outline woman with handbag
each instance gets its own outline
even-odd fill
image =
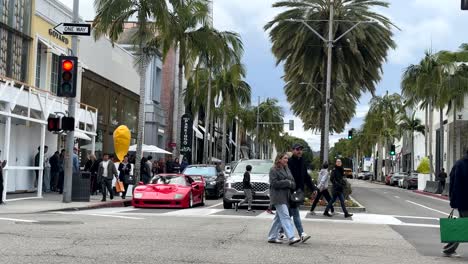
[[[271,189],[270,196],[271,203],[275,206],[276,212],[268,237],[268,243],[282,243],[282,241],[278,239],[280,229],[283,228],[285,234],[289,241],[289,245],[296,244],[302,240],[296,237],[295,236],[294,229],[289,212],[289,202],[291,190],[295,190],[295,184],[294,179],[287,165],[289,157],[284,151],[276,157],[274,165],[270,170],[269,176]]]
[[[133,184],[133,178],[131,175],[130,176],[132,167],[128,160],[128,156],[125,156],[124,159],[119,165],[118,172],[119,170],[119,179],[122,183],[123,182],[124,187],[124,191],[122,193],[122,199],[125,199],[127,191],[128,191],[128,186],[131,184]]]
[[[347,211],[344,200],[344,190],[346,186],[346,181],[344,177],[344,170],[342,166],[342,163],[340,159],[337,159],[336,161],[334,170],[332,172],[331,177],[330,179],[333,184],[333,196],[330,202],[329,202],[323,215],[330,217],[332,217],[332,216],[329,212],[329,211],[338,197],[339,200],[344,214],[345,219],[350,217],[354,215],[352,214],[351,214]]]

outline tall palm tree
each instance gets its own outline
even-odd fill
[[[104,35],[108,36],[112,43],[115,43],[123,32],[125,23],[131,18],[136,16],[137,22],[137,29],[132,37],[132,41],[137,48],[139,57],[146,57],[152,55],[151,49],[147,49],[147,44],[157,32],[165,32],[167,29],[169,14],[169,9],[166,1],[159,1],[141,0],[137,1],[131,0],[123,0],[119,1],[107,0],[95,0],[95,4],[96,16],[93,23],[94,35],[96,39]],[[144,120],[145,90],[147,61],[142,59],[137,61],[137,66],[140,77],[140,95],[139,110],[137,132],[137,143],[135,171],[136,183],[140,178],[140,163],[142,151]]]
[[[266,122],[283,123],[284,116],[282,108],[278,105],[278,99],[268,98],[267,99],[254,108],[255,113],[259,113],[259,122]],[[260,143],[259,150],[257,150],[257,154],[261,150],[261,154],[263,151],[264,157],[267,151],[266,148],[272,144],[276,144],[280,139],[280,135],[283,131],[283,124],[265,124],[259,126],[259,133],[255,135],[257,136]]]
[[[222,137],[222,146],[221,159],[224,163],[226,160],[226,153],[227,131],[228,111],[235,115],[241,107],[249,105],[251,101],[251,86],[241,78],[244,78],[246,73],[245,68],[241,63],[237,63],[227,68],[223,69],[223,70],[216,79],[217,94],[222,97],[222,104],[221,108],[223,112],[222,125],[223,136]]]
[[[403,130],[409,132],[410,136],[411,144],[411,152],[410,156],[411,158],[409,172],[412,172],[414,169],[414,134],[415,132],[420,133],[424,135],[425,133],[425,126],[423,125],[422,124],[421,120],[415,117],[415,111],[410,115],[412,116],[409,116],[405,114],[402,115],[400,121],[400,125]]]
[[[382,66],[386,59],[388,50],[395,47],[391,30],[393,25],[388,18],[371,10],[381,7],[388,7],[388,3],[383,1],[363,0],[336,0],[332,2],[335,10],[335,18],[333,37],[337,38],[346,32],[346,36],[333,43],[335,48],[333,52],[332,62],[333,68],[331,77],[333,85],[331,93],[333,101],[329,116],[337,118],[330,120],[330,132],[341,132],[353,116],[357,100],[364,91],[374,93],[376,85],[381,77]],[[329,17],[331,0],[284,0],[276,3],[273,7],[288,9],[278,15],[265,26],[265,30],[270,30],[270,38],[273,44],[272,50],[277,59],[278,64],[284,64],[286,86],[285,90],[293,111],[297,115],[302,119],[306,127],[322,131],[325,123],[325,91],[327,46],[308,27],[299,22],[291,22],[291,19],[308,21],[308,25],[323,36],[327,36],[329,28],[326,22]],[[378,22],[371,24],[362,24],[351,31],[347,32],[357,21],[371,21]],[[303,82],[315,84],[319,94],[310,86],[302,86]],[[322,138],[321,146],[322,158],[324,142]],[[311,105],[315,110],[311,111]]]

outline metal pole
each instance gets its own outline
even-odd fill
[[[8,186],[9,169],[8,169],[10,162],[11,162],[9,158],[10,156],[10,146],[11,126],[11,116],[7,116],[6,118],[5,127],[5,141],[4,146],[5,160],[7,161],[7,165],[6,166],[3,170],[4,181],[3,184],[3,193],[2,197],[3,201],[0,201],[0,202],[4,202],[6,201],[6,197]],[[10,104],[6,104],[6,108],[10,113]]]
[[[64,175],[63,201],[65,203],[71,202],[72,180],[73,170],[72,172],[73,162],[74,134],[74,131],[68,131],[66,139],[66,148]],[[73,23],[79,23],[79,0],[73,0]],[[75,98],[69,98],[68,107],[68,117],[75,117],[76,102]],[[78,41],[77,36],[72,36],[72,52],[73,56],[77,56],[78,48]]]
[[[328,58],[327,63],[327,70],[326,91],[325,114],[325,125],[323,133],[324,133],[324,148],[323,152],[324,162],[328,162],[329,150],[329,136],[330,114],[330,97],[331,83],[332,61],[333,35],[333,25],[334,11],[333,0],[330,0],[330,12],[329,25],[328,40],[327,44],[328,50],[327,54]]]
[[[38,198],[42,198],[43,188],[42,189],[44,178],[44,168],[45,170],[44,164],[45,152],[44,154],[45,144],[45,132],[46,128],[44,124],[41,124],[41,137],[39,153],[39,167],[40,167],[38,175],[37,188],[37,196]]]
[[[255,148],[256,158],[260,158],[259,141],[259,119],[260,101],[260,96],[258,96],[257,112],[256,123],[256,144]]]

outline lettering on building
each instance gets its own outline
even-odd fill
[[[192,118],[190,114],[184,114],[181,119],[181,141],[180,152],[186,157],[191,157],[192,149],[193,126],[193,122]]]
[[[69,41],[68,38],[65,37],[54,30],[53,29],[49,29],[48,34],[49,32],[49,35],[59,40],[65,44],[68,45]]]

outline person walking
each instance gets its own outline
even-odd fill
[[[73,150],[72,158],[73,164],[73,174],[75,175],[80,173],[80,164],[78,155],[78,151],[79,151],[77,147],[74,147]]]
[[[235,204],[235,208],[237,212],[239,206],[243,205],[244,203],[248,203],[248,212],[256,212],[252,210],[252,202],[253,200],[252,187],[250,179],[250,174],[252,170],[252,166],[247,164],[246,168],[246,172],[244,173],[243,180],[243,188],[245,196],[245,199],[240,202]]]
[[[438,188],[442,191],[444,190],[446,182],[447,177],[447,173],[446,173],[444,168],[442,168],[441,171],[438,176],[440,187]]]
[[[5,204],[3,200],[4,183],[3,176],[3,169],[6,165],[7,164],[7,160],[5,160],[1,162],[0,169],[0,205],[1,205]],[[0,153],[1,155],[1,150]]]
[[[89,157],[88,161],[85,163],[84,170],[90,173],[90,186],[91,194],[96,195],[99,188],[98,189],[97,175],[100,161],[97,160],[95,155],[91,154]]]
[[[311,207],[310,212],[313,215],[315,215],[315,211],[314,213],[315,208],[319,201],[322,196],[326,199],[328,203],[330,203],[332,198],[331,197],[328,191],[329,181],[328,163],[326,162],[322,165],[322,169],[319,173],[318,181],[319,183],[317,187],[318,188],[318,192],[315,198]],[[333,214],[334,212],[334,208],[332,204],[331,209],[331,213]]]
[[[305,184],[311,191],[315,192],[316,188],[312,182],[311,178],[307,171],[307,167],[303,157],[303,146],[299,143],[297,143],[292,146],[292,157],[288,161],[288,166],[290,170],[296,184],[295,191],[305,193]],[[311,237],[304,232],[300,215],[299,208],[302,202],[300,203],[290,203],[290,211],[294,221],[297,230],[302,242],[305,243]]]
[[[49,191],[46,187],[46,183],[48,179],[49,185],[50,185],[50,173],[49,174],[49,175],[45,175],[46,173],[46,169],[45,171],[46,165],[46,154],[48,151],[48,147],[46,144],[44,147],[44,153],[43,172],[43,182],[42,184],[44,192],[48,192]],[[38,152],[35,156],[34,161],[34,166],[39,167],[40,157],[40,147],[38,147]],[[34,186],[37,187],[38,183],[39,175],[39,170],[35,170],[35,176],[36,174],[35,182]],[[49,177],[49,178],[45,178],[48,177]]]
[[[151,178],[151,167],[149,166],[147,161],[148,161],[146,157],[143,157],[141,160],[141,169],[140,167],[141,173],[141,180],[144,184],[148,184],[150,182]]]
[[[449,191],[450,195],[450,206],[454,209],[458,209],[459,215],[462,218],[468,217],[468,192],[466,191],[468,188],[468,150],[466,150],[464,157],[456,162],[452,169],[450,173]],[[456,252],[456,251],[460,243],[449,243],[443,247],[442,253],[447,257],[455,257],[459,255]]]
[[[105,153],[103,156],[103,160],[100,164],[98,170],[98,181],[100,181],[102,185],[102,193],[103,197],[101,201],[106,201],[106,193],[107,193],[106,189],[109,191],[110,195],[110,199],[112,200],[114,196],[113,194],[112,183],[114,177],[118,177],[117,171],[114,164],[110,159],[109,161],[109,154]]]
[[[282,243],[282,241],[278,238],[280,229],[283,228],[290,245],[296,244],[302,240],[299,238],[295,237],[294,230],[289,212],[288,203],[289,205],[289,198],[291,190],[295,190],[295,184],[294,179],[288,167],[288,154],[284,152],[277,155],[274,165],[270,170],[269,174],[269,178],[271,186],[271,191],[270,195],[271,203],[276,207],[276,213],[268,235],[268,243]]]
[[[51,167],[50,171],[51,177],[51,190],[54,191],[58,191],[59,170],[59,152],[57,151],[50,157],[49,162]]]
[[[119,170],[119,179],[124,185],[124,193],[123,191],[121,196],[123,200],[124,199],[126,198],[126,194],[128,190],[128,186],[131,184],[133,184],[133,177],[131,177],[131,173],[132,167],[128,160],[128,156],[127,155],[123,158],[125,159],[119,164],[118,172]]]
[[[329,212],[337,198],[341,201],[340,202],[344,215],[345,219],[353,216],[353,214],[349,213],[346,208],[345,204],[344,195],[344,190],[347,184],[345,179],[344,178],[344,170],[342,166],[342,162],[339,158],[336,161],[334,170],[332,172],[331,177],[330,179],[333,185],[333,196],[330,202],[329,202],[323,215],[330,217],[332,217],[332,216]]]
[[[158,172],[159,174],[166,173],[166,163],[164,158],[160,158],[158,162],[159,167]]]
[[[65,149],[62,149],[59,158],[59,164],[58,162],[59,168],[59,176],[58,185],[57,189],[59,190],[59,194],[61,194],[63,193],[64,179],[64,173],[65,155]]]
[[[175,158],[174,162],[173,163],[173,173],[180,173],[180,167],[181,169],[179,158]]]
[[[180,172],[182,173],[189,164],[186,157],[184,157],[180,166]]]
[[[47,193],[51,192],[51,165],[49,161],[50,157],[48,153],[48,148],[44,147],[44,160],[43,182],[43,189],[45,193]]]

